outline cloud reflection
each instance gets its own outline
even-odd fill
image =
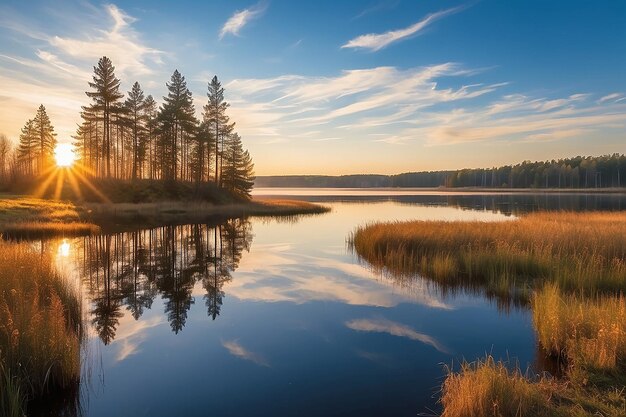
[[[260,366],[269,367],[269,363],[259,354],[250,351],[245,348],[236,340],[230,341],[222,341],[222,346],[227,349],[230,354],[245,360],[250,361]]]
[[[140,352],[139,347],[146,340],[148,330],[165,322],[163,318],[159,316],[147,319],[138,320],[134,320],[130,314],[126,314],[120,321],[119,331],[115,339],[112,343],[113,346],[118,346],[118,352],[115,358],[116,362],[120,362],[132,355]]]
[[[446,347],[443,345],[433,337],[416,331],[410,327],[396,322],[385,319],[356,319],[344,323],[347,327],[353,330],[367,332],[371,332],[386,333],[395,336],[402,337],[421,342],[434,347],[437,351],[444,353],[449,353]]]
[[[227,293],[241,300],[272,302],[286,301],[300,304],[312,301],[334,301],[352,305],[358,305],[384,307],[392,307],[404,302],[413,302],[433,308],[448,309],[453,308],[431,292],[424,282],[418,280],[409,288],[393,286],[390,282],[378,279],[377,275],[370,271],[367,267],[338,258],[332,258],[327,252],[319,256],[296,253],[290,244],[282,244],[255,245],[254,251],[242,259],[235,279],[227,285]]]

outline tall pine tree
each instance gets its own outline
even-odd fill
[[[223,158],[220,148],[224,149],[224,142],[228,136],[234,130],[234,123],[230,123],[230,120],[226,112],[229,106],[224,97],[224,91],[216,75],[208,85],[208,102],[204,107],[204,121],[208,123],[213,134],[215,166],[215,183],[222,186],[221,173]]]
[[[132,180],[137,179],[141,174],[141,169],[145,155],[145,143],[144,139],[146,130],[145,122],[146,116],[144,112],[145,102],[144,94],[138,82],[135,82],[131,91],[128,92],[128,97],[125,102],[126,112],[131,133],[132,167]]]
[[[160,115],[161,123],[161,132],[164,136],[162,139],[162,146],[165,151],[165,158],[164,162],[167,167],[166,178],[172,180],[177,178],[179,157],[185,158],[185,152],[184,141],[191,137],[196,126],[195,111],[192,99],[192,94],[187,87],[185,79],[178,70],[175,70],[171,78],[170,82],[166,83],[168,91],[168,95],[164,97],[164,103],[161,109]],[[182,166],[180,178],[185,179],[183,175],[185,165]]]
[[[35,135],[36,135],[38,164],[38,171],[40,175],[42,173],[53,164],[53,160],[54,151],[56,144],[56,134],[49,117],[44,106],[40,105],[33,121],[33,127]]]
[[[119,101],[124,96],[119,90],[120,84],[120,80],[115,77],[115,68],[108,57],[104,56],[98,61],[98,65],[94,67],[94,71],[93,82],[89,82],[89,86],[94,90],[85,94],[94,101],[91,107],[91,111],[101,111],[103,115],[104,134],[103,137],[103,157],[105,164],[105,176],[110,178],[111,174],[111,116],[120,113]]]
[[[22,172],[27,175],[33,175],[34,171],[34,164],[36,160],[36,147],[37,145],[33,119],[29,119],[21,130],[17,154],[18,161]]]

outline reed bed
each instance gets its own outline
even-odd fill
[[[522,373],[518,368],[509,369],[504,362],[496,361],[492,356],[488,356],[484,359],[471,363],[462,363],[460,372],[450,371],[442,387],[441,403],[445,407],[441,417],[511,416],[551,416],[553,411],[550,400],[555,390],[559,388],[555,382],[547,378],[540,378],[535,383],[531,382],[527,374]]]
[[[566,365],[565,379],[559,380],[550,377],[529,375],[490,357],[473,363],[464,363],[459,371],[450,371],[442,386],[443,417],[488,416],[510,417],[533,416],[626,416],[626,299],[623,295],[626,289],[626,213],[600,212],[593,213],[543,212],[526,215],[513,221],[494,223],[472,222],[399,222],[368,225],[357,229],[349,241],[359,255],[376,268],[405,278],[422,274],[446,286],[481,288],[509,299],[521,293],[528,295],[538,341],[546,352]]]
[[[52,390],[68,388],[78,383],[80,376],[80,341],[82,334],[82,325],[80,299],[77,289],[55,271],[51,257],[35,252],[32,247],[24,243],[0,242],[0,380],[0,414],[8,416],[23,415],[28,401],[41,397]]]
[[[566,381],[557,380],[551,376],[531,374],[522,371],[518,368],[488,356],[484,359],[471,363],[463,363],[459,372],[448,370],[448,374],[442,386],[440,402],[443,406],[441,417],[584,417],[590,416],[619,417],[626,415],[626,400],[623,389],[600,389],[594,385],[582,386]]]
[[[552,355],[566,357],[570,366],[595,373],[599,371],[613,373],[626,372],[626,300],[623,295],[611,296],[602,295],[589,298],[573,295],[563,295],[555,285],[549,285],[534,294],[532,300],[533,323],[540,343]]]
[[[372,224],[358,228],[349,241],[359,255],[375,267],[384,268],[394,273],[408,275],[420,273],[440,282],[461,285],[477,284],[506,296],[522,287],[539,287],[546,282],[553,282],[566,291],[581,291],[587,293],[626,291],[626,213],[605,213],[541,212],[527,215],[513,221],[497,222],[465,222],[419,221]]]

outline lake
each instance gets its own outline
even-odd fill
[[[331,213],[283,219],[234,219],[216,224],[171,226],[79,238],[46,240],[32,244],[54,254],[58,268],[73,277],[81,289],[88,336],[84,346],[82,387],[77,400],[85,416],[244,416],[296,415],[301,416],[411,416],[436,413],[439,387],[445,375],[445,366],[490,355],[539,371],[550,369],[536,343],[529,310],[472,291],[444,289],[421,277],[406,281],[373,271],[347,247],[347,239],[357,226],[371,222],[416,219],[510,221],[517,214],[535,210],[620,210],[626,206],[626,195],[559,193],[468,194],[397,190],[258,189],[256,195],[298,198],[330,205]]]

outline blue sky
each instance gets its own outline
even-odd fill
[[[48,109],[62,142],[69,141],[79,119],[80,105],[89,102],[84,92],[98,57],[106,54],[114,61],[125,92],[136,80],[159,101],[165,93],[165,83],[175,68],[184,73],[193,92],[198,114],[206,98],[206,83],[215,73],[223,81],[233,120],[255,160],[257,174],[305,174],[380,173],[487,166],[539,159],[626,151],[626,1],[516,1],[379,0],[351,1],[211,1],[196,2],[172,1],[66,2],[2,1],[0,11],[0,132],[17,139],[20,128],[42,102]]]

